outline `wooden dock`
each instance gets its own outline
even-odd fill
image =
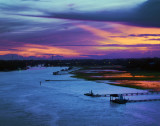
[[[110,102],[114,102],[120,104],[130,103],[141,102],[156,101],[160,101],[160,99],[148,99],[134,100],[129,100],[128,98],[128,100],[123,97],[126,96],[132,96],[143,95],[147,95],[160,94],[160,92],[158,91],[143,92],[135,93],[130,93],[116,94],[94,94],[92,91],[92,90],[88,93],[84,94],[84,95],[92,97],[110,97]]]
[[[144,92],[130,93],[122,93],[123,96],[131,96],[144,95],[149,95],[160,94],[160,92],[158,91],[153,91],[151,92]],[[88,94],[90,93],[88,93],[84,94],[84,95],[94,97],[111,97],[109,96],[114,94],[94,94],[94,93],[91,95]],[[120,95],[119,93],[118,95]],[[88,95],[86,95],[86,94],[87,94]]]
[[[160,99],[145,99],[143,100],[129,100],[126,102],[131,103],[138,102],[142,102],[155,101],[160,101]]]
[[[78,80],[44,80],[47,81],[80,81]]]

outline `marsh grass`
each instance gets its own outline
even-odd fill
[[[139,83],[132,83],[132,81],[138,82],[139,81],[160,81],[160,72],[156,71],[138,70],[126,69],[125,67],[119,66],[105,66],[99,67],[101,66],[97,67],[84,67],[76,71],[74,71],[71,73],[75,75],[72,77],[79,78],[80,78],[92,81],[101,80],[108,80],[114,82],[108,84],[120,86],[133,88],[140,89],[151,89],[150,87],[146,87],[139,85],[137,84]],[[131,76],[125,77],[122,76],[126,74],[126,73],[130,75]],[[103,71],[105,70],[116,70],[114,71]],[[93,73],[94,69],[96,72]],[[116,83],[118,80],[119,84]],[[127,81],[125,82],[123,80]],[[86,72],[87,70],[87,74]],[[93,72],[90,72],[91,71]]]

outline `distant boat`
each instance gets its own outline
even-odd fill
[[[100,97],[102,96],[98,94],[94,94],[92,91],[92,89],[89,93],[85,93],[84,95],[94,97]]]
[[[55,72],[53,72],[53,75],[59,75],[59,71]]]
[[[93,96],[94,95],[92,91],[92,89],[89,93],[85,93],[84,95],[89,96]]]

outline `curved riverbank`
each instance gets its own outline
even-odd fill
[[[159,118],[160,114],[159,101],[152,102],[138,103],[130,103],[125,105],[111,104],[110,105],[109,98],[93,98],[84,96],[84,92],[85,93],[92,90],[96,93],[116,93],[139,92],[143,92],[143,90],[134,89],[130,88],[122,87],[106,84],[107,82],[103,83],[99,83],[92,81],[87,81],[83,79],[72,78],[73,74],[53,75],[51,74],[55,71],[58,71],[66,67],[54,67],[50,68],[35,70],[20,71],[4,72],[0,72],[1,79],[0,80],[0,88],[1,86],[0,95],[1,100],[0,105],[0,125],[5,126],[9,126],[13,125],[18,126],[42,126],[76,126],[98,126],[96,125],[104,126],[108,125],[113,126],[121,124],[122,125],[131,125],[142,126],[140,125],[148,126],[152,125],[157,126],[159,125]],[[60,81],[44,81],[48,79],[49,80],[62,80]],[[139,99],[145,98],[145,96],[140,96]],[[132,97],[132,99],[137,99],[137,97]],[[155,96],[150,96],[148,97],[152,98]]]

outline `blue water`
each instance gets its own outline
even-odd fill
[[[132,103],[128,103],[125,105],[114,104],[109,102],[109,98],[93,98],[82,95],[88,92],[92,89],[96,93],[116,93],[139,92],[144,92],[141,90],[136,89],[114,86],[103,83],[100,83],[73,78],[71,74],[57,75],[52,75],[52,72],[62,69],[66,67],[52,67],[54,68],[36,69],[26,70],[22,71],[4,72],[0,72],[0,126],[152,126],[160,126],[160,101],[146,102]],[[144,99],[150,97],[154,98],[160,97],[158,94],[154,96],[143,96],[133,97],[133,99]],[[68,80],[70,81],[46,81],[44,80]],[[42,82],[40,86],[40,81]]]

